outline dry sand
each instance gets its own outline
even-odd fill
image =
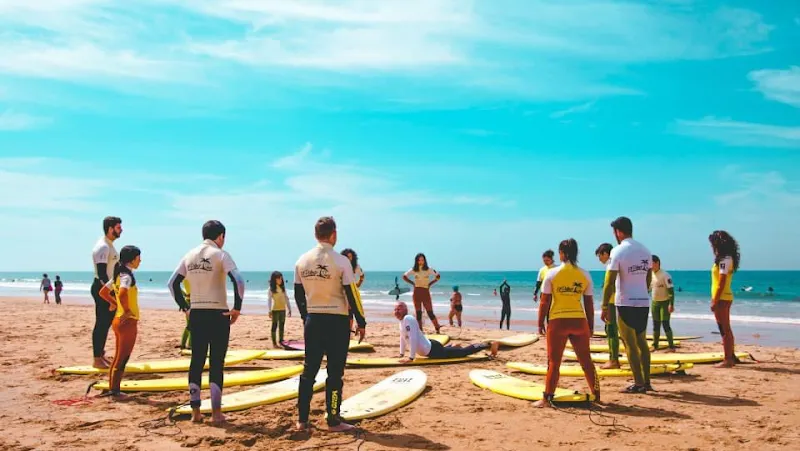
[[[135,394],[125,403],[96,397],[88,405],[60,406],[52,401],[79,398],[96,376],[59,376],[51,371],[62,366],[91,363],[91,332],[93,325],[93,306],[45,305],[27,298],[0,298],[1,377],[0,449],[25,450],[69,449],[162,450],[186,448],[239,450],[252,449],[382,449],[499,450],[552,448],[598,450],[633,449],[685,450],[728,449],[793,449],[800,441],[800,352],[796,349],[739,346],[736,350],[751,352],[761,363],[746,363],[728,371],[700,364],[683,376],[660,376],[653,379],[657,393],[646,395],[625,395],[617,392],[628,383],[624,378],[602,379],[603,417],[592,414],[584,407],[571,407],[564,410],[535,410],[529,402],[498,395],[471,385],[467,375],[472,368],[486,368],[514,375],[503,363],[512,360],[545,364],[544,341],[520,349],[502,350],[498,360],[475,363],[420,367],[428,374],[428,390],[410,405],[381,417],[361,422],[365,442],[346,435],[332,435],[317,431],[310,438],[291,433],[296,417],[295,400],[228,414],[231,423],[224,428],[193,424],[185,417],[179,417],[175,426],[144,429],[143,423],[165,418],[164,410],[188,400],[187,392]],[[178,346],[185,319],[178,311],[143,310],[138,341],[131,361],[177,358]],[[269,318],[244,315],[232,329],[231,349],[269,347]],[[375,357],[396,355],[398,342],[396,323],[373,321],[368,327],[368,341],[376,346]],[[347,368],[345,375],[345,398],[398,371],[394,368],[363,369]],[[497,330],[444,328],[458,344],[511,334]],[[324,392],[317,392],[312,403],[312,422],[323,427]],[[720,344],[684,342],[683,351],[721,351]],[[260,360],[241,365],[245,367],[276,368],[293,362]],[[300,338],[300,320],[296,316],[287,321],[287,338]],[[562,378],[560,386],[586,391],[584,379]],[[515,374],[519,378],[542,382],[544,377]],[[173,377],[177,374],[130,376],[138,378]],[[113,354],[113,336],[111,332],[106,352]],[[253,387],[227,388],[228,393]]]

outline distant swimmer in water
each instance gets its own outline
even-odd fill
[[[748,287],[743,287],[742,286],[741,291],[746,292],[750,292],[754,289],[753,288],[752,286],[746,286]]]
[[[768,287],[767,291],[769,296],[774,295],[774,291],[773,287]]]
[[[682,292],[682,290],[683,292],[682,287],[678,287],[677,291],[680,292]]]
[[[734,337],[730,322],[730,313],[733,300],[733,293],[731,289],[732,276],[739,270],[740,257],[739,246],[735,239],[725,231],[718,230],[709,235],[709,241],[713,251],[715,259],[712,267],[711,310],[714,314],[723,340],[724,354],[724,361],[716,365],[717,368],[729,368],[734,366],[736,362],[734,354]]]

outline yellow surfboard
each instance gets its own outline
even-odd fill
[[[480,369],[474,369],[468,374],[472,383],[482,388],[490,390],[496,393],[524,400],[537,401],[543,399],[543,394],[545,389],[544,385],[520,379],[490,370]],[[590,400],[594,400],[594,395],[582,393],[575,391],[560,388],[556,388],[554,396],[554,401],[563,402],[578,402]]]
[[[264,385],[251,389],[229,394],[223,394],[221,408],[223,412],[238,411],[279,402],[297,397],[299,389],[299,376],[282,381]],[[327,370],[323,368],[318,372],[314,385],[314,391],[324,388],[327,375]],[[211,413],[211,399],[206,399],[201,402],[200,413]],[[190,404],[180,405],[175,411],[176,414],[192,414]]]
[[[305,355],[305,351],[300,350],[298,351],[279,349],[271,349],[267,350],[263,350],[259,351],[255,350],[238,350],[235,352],[241,352],[245,351],[250,352],[261,352],[262,354],[258,359],[269,360],[281,360],[304,359]],[[184,350],[180,350],[182,355],[191,356],[192,354],[191,350]]]
[[[445,346],[448,342],[449,344],[450,339],[449,335],[441,334],[429,334],[425,336],[432,341],[436,341]]]
[[[590,346],[590,352],[609,352],[609,347],[607,343],[591,343]],[[668,349],[668,344],[664,342],[658,344],[659,345],[658,349]],[[573,349],[572,343],[568,341],[566,345],[566,349]],[[621,340],[619,347],[620,351],[624,351],[625,347]],[[674,341],[674,346],[679,347],[681,343],[680,341]],[[652,342],[649,342],[650,346],[652,347]]]
[[[529,374],[538,375],[546,375],[549,367],[522,362],[510,362],[505,365],[512,369]],[[686,370],[694,367],[694,363],[683,363],[681,364],[651,365],[651,374],[654,375]],[[629,368],[611,369],[605,369],[595,368],[596,372],[599,377],[632,377],[633,373]],[[561,365],[560,370],[560,375],[564,377],[584,377],[584,373],[581,367],[576,365]]]
[[[273,369],[246,371],[226,373],[224,377],[223,387],[253,385],[278,381],[292,377],[301,373],[304,365],[294,365]],[[124,392],[159,392],[183,390],[188,390],[187,378],[185,377],[142,380],[127,380],[122,382],[120,388]],[[94,385],[94,389],[108,390],[110,385],[107,380]],[[209,378],[207,373],[202,376],[201,389],[209,389]]]
[[[409,363],[400,363],[401,358],[396,357],[386,358],[354,358],[346,360],[348,365],[369,367],[384,366],[409,366],[458,363],[479,361],[489,359],[489,355],[481,355],[476,354],[461,358],[433,359],[419,356]]]
[[[674,336],[673,339],[676,340],[694,340],[704,338],[701,336]],[[607,338],[607,335],[605,331],[595,331],[593,334],[594,337],[599,338]],[[651,341],[654,339],[653,335],[647,335],[647,340]],[[662,334],[661,339],[665,340],[667,338]]]
[[[724,353],[718,353],[651,353],[651,365],[660,364],[699,363],[712,363],[724,361]],[[592,362],[601,363],[609,361],[609,356],[606,352],[601,354],[595,353],[591,353]],[[574,351],[566,350],[564,353],[564,359],[577,360],[577,357]],[[749,354],[745,352],[738,352],[734,354],[739,359],[749,357]],[[620,355],[620,364],[627,364],[629,359],[624,355]]]
[[[411,369],[399,372],[387,378],[365,390],[343,401],[340,414],[343,419],[351,421],[377,417],[402,407],[410,403],[423,393],[427,384],[427,376],[423,371],[416,369]]]
[[[188,371],[190,365],[191,359],[174,359],[167,360],[136,362],[129,362],[126,366],[125,373],[154,373],[177,372]],[[225,367],[233,366],[238,364],[260,358],[264,353],[264,351],[232,351],[227,353],[225,361]],[[56,371],[63,374],[79,374],[83,375],[108,373],[108,369],[99,369],[89,366],[74,366],[56,369]],[[209,362],[206,360],[205,369],[209,368]]]
[[[517,347],[526,346],[534,343],[538,341],[540,337],[536,334],[519,334],[515,335],[498,339],[492,339],[498,342],[502,345],[500,346]]]

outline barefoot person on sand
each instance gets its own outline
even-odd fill
[[[304,368],[300,377],[298,401],[299,418],[295,429],[300,432],[310,432],[309,419],[314,382],[320,368],[323,357],[327,355],[326,407],[328,431],[345,432],[355,428],[341,420],[340,411],[343,389],[343,377],[350,341],[349,316],[351,311],[357,324],[358,343],[364,339],[366,322],[351,263],[347,258],[333,250],[337,240],[336,223],[332,217],[321,217],[315,225],[315,234],[318,244],[299,258],[295,266],[294,287],[295,299],[302,315],[306,318],[304,326],[305,355]]]
[[[594,323],[593,284],[589,272],[577,266],[578,244],[573,238],[560,242],[559,249],[560,265],[548,271],[543,283],[541,304],[539,310],[539,334],[547,338],[548,368],[543,399],[535,403],[535,407],[551,407],[558,383],[563,353],[568,339],[572,345],[596,401],[600,400],[600,386],[590,354],[590,342]]]
[[[714,366],[721,368],[729,368],[734,366],[736,362],[734,351],[734,337],[730,322],[730,312],[733,300],[733,293],[731,286],[734,273],[739,270],[740,256],[738,243],[727,231],[717,230],[710,235],[709,239],[715,259],[712,269],[711,302],[711,310],[714,314],[722,337],[725,356],[724,361]]]
[[[272,321],[271,332],[271,336],[273,347],[277,349],[279,343],[283,343],[286,317],[287,313],[290,318],[292,314],[291,308],[282,273],[278,271],[275,271],[271,274],[267,296],[269,317]],[[276,342],[276,331],[278,336]]]
[[[502,283],[499,287],[502,305],[500,325],[501,330],[503,325],[504,319],[506,323],[507,330],[510,330],[511,302],[510,298],[510,294],[511,288],[506,279],[504,279]]]
[[[609,350],[609,360],[600,367],[602,369],[616,369],[620,368],[619,355],[619,345],[620,341],[618,329],[616,308],[614,304],[614,284],[609,287],[612,291],[608,311],[608,318],[604,320],[605,324],[605,329]],[[608,269],[607,265],[613,246],[609,243],[603,243],[597,249],[595,253],[601,263]]]
[[[61,294],[63,290],[63,283],[61,280],[59,275],[56,275],[56,278],[54,284],[54,292],[56,304],[59,305],[61,304]]]
[[[441,276],[435,269],[429,267],[426,256],[422,253],[418,253],[415,257],[414,266],[403,275],[403,280],[415,287],[412,296],[418,324],[422,329],[422,308],[424,307],[435,328],[437,334],[440,334],[440,326],[436,317],[433,311],[430,288],[440,280]],[[414,280],[413,282],[408,278],[413,276]]]
[[[554,251],[547,249],[542,255],[542,260],[544,264],[540,269],[538,273],[537,280],[533,296],[534,303],[538,302],[538,298],[539,294],[541,288],[545,277],[548,271],[555,266],[553,258],[554,258]]]
[[[670,323],[670,317],[674,310],[674,287],[671,275],[667,272],[661,269],[661,263],[660,258],[656,255],[652,255],[652,278],[650,287],[651,291],[652,299],[653,341],[653,351],[659,350],[660,331],[662,324],[666,335],[670,352],[675,352],[676,349],[673,341],[673,333]]]
[[[114,398],[119,399],[123,397],[120,388],[125,368],[134,348],[138,333],[139,310],[138,303],[138,290],[134,273],[141,263],[141,252],[138,247],[129,245],[122,248],[120,252],[120,259],[115,266],[112,279],[100,289],[100,296],[111,304],[116,305],[114,318],[112,325],[116,340],[116,349],[109,373],[109,394]]]
[[[634,377],[634,384],[624,389],[622,393],[643,393],[654,391],[650,383],[650,354],[646,334],[650,304],[649,290],[652,275],[651,270],[651,253],[646,247],[632,238],[633,228],[631,220],[626,217],[619,217],[610,224],[619,245],[611,251],[604,282],[602,312],[601,318],[605,321],[609,321],[610,298],[615,297],[620,335],[625,345],[626,354]]]
[[[235,323],[240,315],[245,289],[245,283],[233,259],[223,248],[226,238],[226,229],[222,223],[213,219],[205,223],[202,228],[203,242],[184,256],[168,282],[168,286],[172,295],[179,307],[189,318],[192,354],[188,378],[189,382],[190,405],[193,411],[193,422],[200,422],[204,419],[200,412],[202,376],[207,357],[209,361],[209,376],[212,411],[212,422],[218,425],[226,422],[221,410],[221,402],[223,382],[223,368],[229,342],[231,325]],[[234,286],[234,308],[230,310],[227,302],[226,279],[230,279]],[[191,305],[185,301],[181,287],[183,279],[188,279],[191,286]]]
[[[422,332],[416,319],[409,314],[407,304],[399,300],[394,306],[394,316],[400,323],[400,351],[401,363],[411,363],[418,355],[434,359],[463,358],[489,348],[492,356],[496,356],[500,345],[499,341],[474,344],[464,347],[457,345],[444,346],[437,341],[431,341]],[[404,359],[405,351],[408,346],[409,352],[409,357]]]
[[[454,326],[454,322],[453,319],[456,318],[459,329],[462,327],[463,297],[459,290],[459,288],[457,285],[452,287],[453,291],[450,298],[450,311],[448,317],[450,326]]]
[[[354,275],[354,279],[357,289],[359,289],[359,296],[360,294],[360,289],[365,279],[365,275],[362,269],[358,263],[358,255],[353,249],[347,248],[340,252],[343,255],[348,258],[351,263],[353,269]],[[354,316],[351,310],[349,314],[349,328],[352,332],[353,328]]]
[[[49,296],[49,292],[52,290],[51,281],[46,273],[45,273],[40,283],[40,291],[43,291],[44,295],[44,299],[43,304],[50,304]]]
[[[104,218],[102,223],[104,234],[97,242],[92,251],[94,278],[91,291],[95,306],[95,323],[92,336],[94,363],[93,367],[101,369],[107,369],[111,363],[105,357],[105,346],[109,330],[115,315],[114,310],[116,305],[110,304],[99,295],[100,289],[112,279],[115,265],[119,260],[119,255],[114,247],[113,242],[119,238],[122,232],[121,219],[117,217],[109,216]]]

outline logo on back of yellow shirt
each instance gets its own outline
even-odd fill
[[[583,284],[580,282],[574,282],[572,286],[560,286],[557,288],[557,292],[562,294],[571,293],[575,294],[582,293],[583,289]]]

